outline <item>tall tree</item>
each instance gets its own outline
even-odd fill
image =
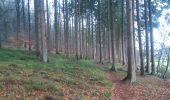
[[[125,65],[125,54],[124,50],[125,52],[124,47],[124,0],[122,0],[122,4],[121,2],[122,8],[121,7],[122,12],[121,10],[122,15],[121,17],[122,19],[122,23],[121,21],[122,24],[121,35],[122,39],[121,37],[122,41],[121,40],[122,44],[122,65]]]
[[[114,38],[113,25],[113,21],[114,17],[113,19],[113,13],[112,8],[113,10],[112,4],[112,0],[108,0],[108,6],[109,10],[108,8],[109,18],[109,33],[111,36],[111,41],[112,55],[112,65],[111,69],[112,71],[116,71],[115,64],[115,54],[113,53],[115,53],[114,49],[115,51],[114,46]]]
[[[65,0],[65,15],[64,13],[65,17],[65,28],[64,32],[65,36],[64,40],[65,44],[65,51],[67,58],[69,55],[69,50],[68,46],[69,40],[69,17],[68,13],[69,15],[68,10],[69,10],[68,7],[68,0]]]
[[[141,75],[144,75],[144,70],[143,57],[143,50],[142,45],[141,32],[141,26],[140,21],[139,8],[140,7],[139,4],[139,0],[136,0],[136,6],[137,18],[137,22],[138,36],[139,46],[140,60],[140,65]]]
[[[28,27],[29,39],[29,50],[31,50],[31,24],[30,11],[30,0],[28,0],[28,5],[27,3],[28,7]]]
[[[38,39],[39,43],[38,44],[40,48],[38,49],[42,60],[45,62],[47,62],[48,58],[47,51],[47,40],[45,28],[45,17],[44,4],[44,0],[34,0],[35,8],[34,7],[35,11],[35,15],[36,13],[35,18],[35,25],[37,25],[36,29],[35,29],[37,33],[35,34],[38,34]]]
[[[147,18],[148,14],[148,10],[147,7],[148,9],[147,4],[147,0],[144,0],[144,9],[145,15],[144,13],[145,25],[145,32],[146,46],[146,72],[150,73],[150,68],[149,55],[149,40],[148,27],[148,16]]]
[[[2,47],[2,35],[0,31],[0,50]]]
[[[55,31],[55,38],[56,50],[56,54],[60,53],[59,52],[59,45],[58,47],[59,43],[59,39],[58,41],[59,37],[58,33],[59,35],[58,30],[58,7],[57,2],[58,4],[57,0],[54,0],[54,17]]]
[[[170,62],[170,46],[169,48],[167,58],[167,64],[164,72],[162,76],[162,78],[165,78],[165,76],[168,70]]]
[[[23,24],[23,30],[25,33],[26,27],[25,14],[25,0],[22,0],[22,12]]]
[[[154,55],[154,43],[153,39],[154,41],[153,37],[154,39],[153,34],[152,20],[152,13],[151,0],[148,0],[149,16],[149,20],[150,32],[150,38],[151,52],[151,68],[152,66],[151,74],[155,74],[155,68]]]
[[[128,74],[126,78],[125,79],[125,80],[129,80],[131,82],[135,82],[136,80],[136,68],[134,60],[135,60],[134,51],[134,45],[133,41],[134,43],[133,38],[134,38],[133,35],[133,24],[132,26],[133,22],[133,13],[132,4],[132,0],[127,0],[127,27],[128,31],[127,29],[128,39]]]
[[[102,53],[102,40],[101,33],[102,35],[101,30],[101,8],[100,10],[101,6],[101,2],[102,1],[98,0],[98,27],[99,41],[99,55],[100,59],[99,57],[100,61],[98,62],[103,63],[103,61],[102,58],[103,60]]]
[[[19,41],[20,29],[20,0],[15,0],[16,8],[16,13],[17,11],[16,15],[17,13],[16,19],[17,17],[17,42],[19,42],[18,39]]]
[[[76,42],[75,40],[76,48],[76,58],[78,61],[78,31],[77,33],[78,29],[77,31],[78,26],[77,15],[77,10],[78,12],[77,8],[78,10],[77,4],[77,0],[75,0],[75,19],[74,17],[75,23],[75,27],[74,25],[75,29],[75,36]]]
[[[46,14],[47,18],[46,16],[47,20],[47,26],[46,24],[47,28],[46,27],[47,30],[47,40],[48,50],[49,53],[50,49],[50,23],[49,10],[48,0],[46,0]]]

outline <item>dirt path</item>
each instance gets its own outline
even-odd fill
[[[126,76],[121,75],[120,72],[115,72],[115,73],[108,70],[108,68],[101,64],[95,64],[104,70],[106,75],[112,82],[111,95],[110,100],[170,100],[170,82],[163,80],[153,76],[148,76],[140,77],[142,76],[137,76],[137,82],[132,84],[130,84],[127,82],[123,82],[122,79]]]

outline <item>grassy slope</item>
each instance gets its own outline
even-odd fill
[[[51,54],[49,56],[49,63],[42,63],[36,55],[32,52],[28,52],[19,50],[5,49],[1,49],[0,52],[0,99],[10,99],[14,98],[23,100],[24,99],[32,99],[39,98],[37,99],[49,98],[54,97],[52,98],[61,99],[90,99],[94,99],[99,98],[106,99],[110,96],[109,89],[111,87],[111,83],[105,76],[103,71],[92,64],[88,61],[84,60],[77,61],[74,59],[66,59],[64,56]]]

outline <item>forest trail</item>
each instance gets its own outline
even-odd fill
[[[170,82],[167,80],[160,79],[156,77],[147,75],[143,77],[137,75],[137,82],[132,84],[130,84],[127,82],[123,82],[122,79],[126,76],[125,72],[121,71],[115,72],[111,72],[106,65],[99,64],[95,64],[99,67],[103,70],[104,70],[106,75],[108,79],[112,81],[112,87],[110,91],[111,94],[110,99],[111,100],[170,100]]]

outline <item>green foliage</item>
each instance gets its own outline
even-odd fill
[[[105,100],[109,99],[109,98],[111,95],[111,93],[107,91],[103,93],[103,96]]]
[[[51,81],[45,82],[40,79],[41,78],[34,77],[32,78],[28,81],[28,86],[27,84],[26,89],[29,91],[34,90],[45,91],[49,91],[53,92],[57,91],[57,86]]]
[[[21,50],[7,49],[1,49],[0,52],[1,50],[0,55],[0,61],[13,61],[11,60],[20,61],[25,61],[28,60],[26,61],[31,60],[36,60],[37,58],[33,52],[28,52]]]

